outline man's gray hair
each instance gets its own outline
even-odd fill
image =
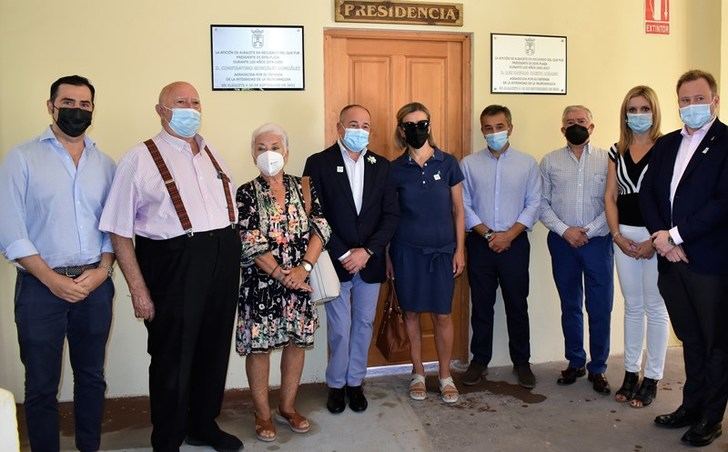
[[[574,111],[584,111],[587,115],[590,122],[593,120],[592,113],[586,106],[582,105],[570,105],[565,108],[562,114],[562,123],[565,122],[566,116],[570,113]]]
[[[253,131],[251,135],[251,155],[255,156],[255,143],[258,137],[264,134],[270,133],[280,137],[282,139],[286,155],[288,152],[288,137],[286,132],[280,125],[273,123],[267,123],[260,126]]]

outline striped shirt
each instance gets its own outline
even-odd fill
[[[609,150],[609,158],[615,164],[616,176],[618,191],[617,203],[619,222],[621,224],[633,226],[645,226],[639,204],[639,190],[644,176],[647,171],[648,164],[651,154],[651,149],[637,162],[633,160],[629,149],[625,150],[624,154],[620,154],[615,143]]]
[[[583,227],[588,229],[587,234],[589,238],[608,235],[609,231],[604,210],[604,198],[608,164],[608,151],[587,144],[579,160],[568,146],[556,150],[546,155],[540,164],[543,181],[540,219],[547,228],[560,236],[570,227]]]
[[[179,218],[158,169],[145,145],[141,142],[127,152],[118,165],[114,180],[101,217],[99,230],[130,238],[137,235],[156,240],[173,238],[184,234]],[[207,153],[203,151],[206,144],[200,135],[195,136],[200,152],[193,156],[190,144],[163,131],[153,138],[174,179],[191,222],[194,232],[208,231],[230,226],[226,200],[221,181]],[[224,172],[230,174],[218,155],[215,155]],[[231,182],[229,188],[232,199],[235,199],[234,186]]]

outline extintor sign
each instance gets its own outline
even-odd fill
[[[664,34],[666,35],[670,33],[670,17],[669,6],[670,0],[645,0],[645,32],[648,34]]]

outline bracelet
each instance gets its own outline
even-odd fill
[[[280,264],[277,264],[275,268],[273,269],[269,275],[272,278],[277,280],[277,279],[274,275],[276,271],[280,268]]]

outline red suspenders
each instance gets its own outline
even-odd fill
[[[192,225],[175,182],[155,143],[150,139],[144,142],[152,157],[154,162],[157,167],[169,194],[184,232],[190,237],[193,236]],[[221,179],[227,205],[228,214],[231,225],[235,226],[236,220],[231,195],[229,189],[230,179],[223,171],[207,146],[203,149],[205,150],[218,174],[218,178]]]

